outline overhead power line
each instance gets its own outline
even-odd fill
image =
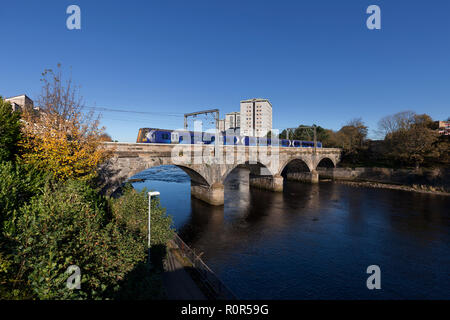
[[[159,112],[139,111],[130,110],[122,109],[116,109],[104,107],[91,107],[89,106],[85,109],[90,109],[94,111],[103,112],[113,112],[124,113],[141,114],[154,115],[167,116],[180,117],[184,117],[184,113],[177,113]]]

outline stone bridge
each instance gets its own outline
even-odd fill
[[[176,165],[187,173],[191,179],[191,195],[213,205],[222,205],[224,201],[224,190],[223,183],[230,172],[237,167],[247,167],[250,171],[250,186],[276,191],[283,191],[283,179],[298,180],[316,183],[319,179],[318,167],[334,168],[340,160],[341,150],[332,148],[303,148],[260,146],[240,146],[208,145],[126,143],[106,142],[105,146],[112,154],[112,158],[100,168],[100,175],[103,180],[103,192],[110,194],[129,178],[146,169],[163,165]]]

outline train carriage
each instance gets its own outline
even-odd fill
[[[173,130],[153,128],[139,128],[137,143],[181,144],[214,144],[217,138],[220,145],[226,145],[265,146],[273,146],[272,139],[264,137],[240,136],[219,134],[218,138],[214,132],[198,132],[179,130]],[[277,146],[284,147],[304,148],[309,147],[314,147],[314,142],[310,141],[291,140],[285,139],[276,140],[277,142]],[[316,145],[317,148],[322,148],[322,143],[318,141]]]

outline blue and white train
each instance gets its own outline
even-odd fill
[[[205,132],[201,133],[197,133],[193,131],[185,131],[164,129],[152,128],[141,128],[140,127],[136,143],[147,143],[170,144],[211,144],[215,142],[216,138],[215,133],[211,133]],[[246,136],[238,136],[221,134],[219,137],[219,143],[225,145],[230,145],[261,146],[272,145],[272,142],[270,138],[266,138]],[[278,142],[279,146],[284,147],[314,147],[314,142],[307,141],[280,139]],[[317,148],[322,148],[322,143],[318,141],[317,144]]]

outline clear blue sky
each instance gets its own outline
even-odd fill
[[[428,113],[435,119],[446,119],[450,113],[450,0],[395,0],[383,1],[377,0],[233,1],[134,1],[84,1],[80,0],[30,1],[2,1],[0,12],[0,37],[2,45],[0,52],[0,95],[9,96],[25,93],[34,99],[40,94],[40,74],[46,68],[53,68],[60,62],[68,75],[71,71],[73,80],[80,85],[86,105],[133,111],[156,112],[152,114],[104,112],[103,123],[114,139],[121,141],[135,141],[139,127],[181,128],[184,118],[168,114],[180,114],[206,108],[219,108],[222,113],[239,110],[239,100],[256,97],[268,98],[272,102],[274,129],[314,123],[335,130],[352,118],[361,117],[373,131],[382,116],[409,109],[421,113]],[[366,7],[374,3],[381,7],[382,29],[370,31],[366,27]],[[70,31],[66,27],[66,9],[72,3],[81,7],[82,29]]]

